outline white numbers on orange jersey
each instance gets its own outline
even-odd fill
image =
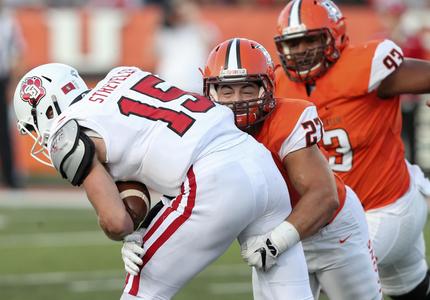
[[[349,172],[352,168],[353,154],[351,145],[348,134],[344,129],[336,129],[325,131],[323,137],[323,143],[325,148],[330,151],[329,162],[330,166],[333,171],[342,172]],[[333,152],[333,148],[336,155],[331,155]]]

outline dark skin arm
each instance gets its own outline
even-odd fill
[[[298,203],[294,208],[286,220],[295,226],[301,239],[309,237],[317,232],[330,221],[339,206],[338,196],[334,176],[328,165],[327,161],[316,145],[290,153],[284,158],[283,164],[293,185],[301,197]]]
[[[90,172],[84,181],[83,186],[86,192],[88,198],[96,212],[100,226],[108,237],[113,240],[121,240],[128,234],[132,233],[134,229],[133,221],[127,212],[123,203],[120,198],[118,190],[112,178],[100,161],[101,157],[103,162],[106,152],[105,150],[103,140],[91,138],[95,143],[97,155],[94,158]]]
[[[403,94],[419,94],[430,93],[430,62],[423,60],[406,58],[396,71],[395,71],[383,80],[377,90],[377,96],[384,99]],[[428,100],[426,105],[430,106],[430,100]]]

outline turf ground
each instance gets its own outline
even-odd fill
[[[120,250],[121,244],[108,240],[98,227],[93,210],[85,205],[81,207],[41,206],[28,207],[27,205],[2,205],[5,195],[0,194],[0,299],[17,300],[27,299],[40,300],[62,299],[97,300],[119,299],[124,280]],[[250,270],[240,259],[238,246],[234,244],[223,256],[189,283],[174,299],[178,300],[217,299],[233,300],[252,299],[250,279]],[[426,224],[427,241],[430,241],[430,224]],[[15,202],[19,202],[19,194],[14,196]]]
[[[26,192],[15,192],[11,193],[0,190],[0,299],[17,300],[27,299],[36,300],[72,299],[87,300],[102,300],[119,299],[125,279],[120,252],[121,243],[108,240],[98,227],[95,214],[82,194],[71,192],[49,193],[38,190]],[[229,251],[212,266],[203,272],[174,298],[179,300],[208,299],[221,299],[232,300],[251,299],[250,269],[241,261],[237,244],[232,246]]]

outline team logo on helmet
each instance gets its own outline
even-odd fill
[[[342,17],[342,15],[339,9],[338,8],[332,1],[328,0],[325,0],[321,1],[322,6],[326,9],[328,13],[328,17],[335,22],[339,21]]]
[[[269,66],[273,67],[273,62],[269,53],[262,45],[258,44],[256,44],[255,47],[256,48],[260,50],[265,57],[267,65],[271,65]]]
[[[42,81],[39,77],[35,76],[33,76],[25,79],[21,87],[21,91],[20,94],[21,98],[24,102],[28,102],[29,104],[33,106],[37,105],[40,101],[46,94],[46,90],[42,85]]]

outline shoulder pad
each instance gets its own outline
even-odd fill
[[[50,147],[50,154],[54,167],[59,171],[61,175],[75,186],[81,184],[88,174],[90,169],[95,152],[95,147],[92,141],[80,128],[77,122],[73,119],[68,121],[53,135]]]

